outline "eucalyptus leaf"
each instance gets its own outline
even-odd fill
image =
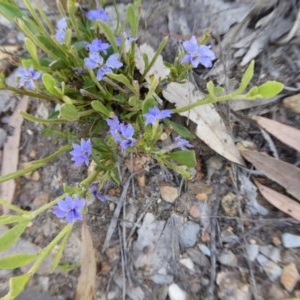
[[[26,265],[30,263],[34,260],[39,256],[39,253],[36,253],[32,254],[15,254],[1,258],[0,259],[0,268],[3,269],[13,269],[18,268],[22,266]]]
[[[21,235],[25,230],[30,220],[22,222],[21,222],[17,224],[13,227],[0,236],[0,252],[5,251],[16,243]]]

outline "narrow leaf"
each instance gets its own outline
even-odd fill
[[[1,216],[0,217],[0,224],[4,225],[8,224],[17,223],[21,222],[26,221],[29,219],[23,216],[4,215]]]
[[[182,165],[184,165],[188,167],[195,167],[196,165],[196,161],[195,152],[192,150],[183,150],[181,151],[176,151],[169,154],[169,157],[177,162]]]
[[[241,83],[238,89],[238,92],[241,93],[247,88],[249,84],[253,77],[254,71],[254,60],[252,60],[244,74],[242,78]]]
[[[0,252],[5,251],[16,243],[21,235],[25,230],[29,222],[29,219],[28,221],[19,223],[12,228],[5,232],[0,238]]]
[[[0,258],[0,268],[5,269],[13,269],[18,268],[22,266],[26,265],[30,263],[38,257],[39,253],[34,253],[36,254],[16,254]]]
[[[29,38],[25,38],[25,40],[24,40],[26,48],[28,52],[34,61],[39,64],[39,60],[37,52],[37,49],[35,45]]]
[[[300,204],[297,202],[286,196],[281,194],[276,191],[265,186],[261,184],[257,181],[255,179],[255,183],[263,197],[276,208],[297,220],[300,221]]]
[[[100,21],[98,21],[96,22],[100,24],[99,25],[105,36],[111,45],[114,51],[115,52],[117,53],[118,52],[118,48],[116,43],[115,36],[109,25],[104,22]]]
[[[15,18],[21,18],[21,17],[26,14],[15,5],[6,1],[1,1],[0,4],[0,13],[11,22],[13,22]]]
[[[292,195],[300,201],[300,184],[299,186],[300,178],[300,169],[292,165],[280,160],[274,158],[267,155],[263,153],[256,152],[256,151],[245,150],[240,152],[244,157],[246,159],[254,165],[256,169],[264,173],[268,177],[282,186]]]
[[[171,126],[176,133],[177,133],[182,137],[188,139],[194,139],[195,137],[195,135],[184,126],[178,123],[172,121],[168,119],[164,119],[163,122],[167,125]]]
[[[130,82],[128,78],[122,74],[108,73],[107,75],[108,77],[125,85],[130,91],[134,91],[134,89]]]

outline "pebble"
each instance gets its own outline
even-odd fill
[[[7,135],[6,131],[2,128],[0,128],[0,149],[2,148],[6,140],[7,136]]]
[[[285,289],[289,292],[292,292],[300,278],[298,271],[295,264],[293,263],[291,263],[283,267],[282,275],[281,276],[280,280]]]
[[[218,255],[218,261],[223,265],[231,267],[235,267],[237,265],[238,261],[237,257],[236,256],[231,250],[225,249]]]
[[[265,256],[272,260],[273,262],[278,263],[280,261],[281,261],[280,249],[271,245],[264,245],[266,246],[261,246],[259,247],[259,251]]]
[[[198,246],[202,253],[205,254],[205,255],[210,257],[211,256],[211,252],[209,248],[204,244],[198,244]]]
[[[259,264],[260,264],[267,275],[270,281],[274,282],[276,280],[281,276],[282,270],[277,264],[270,260],[268,258],[261,254],[260,253],[257,257],[257,260]]]
[[[194,248],[190,248],[186,250],[186,252],[195,264],[196,264],[202,267],[206,267],[210,266],[210,262],[208,258],[201,252],[198,249]]]
[[[193,273],[195,272],[195,266],[191,258],[189,257],[185,257],[187,258],[182,258],[179,260],[180,264],[182,264],[184,266]]]
[[[300,94],[297,94],[286,98],[283,100],[283,104],[285,107],[286,108],[291,110],[296,113],[300,113]]]
[[[197,219],[199,219],[201,216],[201,212],[199,206],[196,204],[194,204],[194,206],[193,204],[189,210],[189,214],[192,218]]]
[[[168,289],[168,293],[170,300],[186,300],[187,298],[187,293],[178,286],[178,285],[174,283],[170,285]]]
[[[178,189],[174,187],[170,186],[161,186],[160,189],[160,193],[163,200],[169,203],[172,203],[178,198],[179,194]]]
[[[300,236],[289,233],[283,233],[281,237],[283,244],[284,247],[287,248],[295,248],[300,247]]]
[[[33,204],[34,208],[38,208],[47,203],[48,203],[48,202],[50,198],[48,193],[42,193],[35,197],[34,201],[33,199]]]
[[[200,228],[199,224],[195,223],[191,221],[187,221],[183,226],[183,228],[180,235],[180,243],[182,247],[187,248],[192,247],[196,244],[198,237],[198,233],[199,235]]]
[[[236,195],[232,193],[229,193],[223,197],[221,201],[221,205],[223,209],[226,214],[226,215],[231,216],[237,216],[238,214],[238,203]]]
[[[254,262],[256,258],[259,253],[259,246],[256,244],[249,244],[247,245],[246,246],[246,252],[248,256],[248,259],[252,262]]]

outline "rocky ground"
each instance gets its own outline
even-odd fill
[[[198,163],[195,178],[186,182],[168,170],[153,166],[146,174],[145,186],[141,188],[136,179],[132,180],[125,166],[121,166],[123,177],[123,186],[107,185],[106,190],[112,200],[104,203],[94,201],[90,204],[87,220],[93,238],[97,264],[97,299],[168,299],[173,300],[190,299],[300,299],[299,273],[300,269],[300,231],[299,222],[275,208],[263,199],[253,182],[253,178],[260,177],[263,183],[272,187],[276,186],[249,165],[242,168],[221,157],[200,140],[194,140]],[[235,88],[249,62],[254,58],[256,62],[254,84],[269,80],[277,80],[286,84],[282,95],[268,101],[238,102],[217,106],[235,142],[250,143],[261,151],[272,153],[275,148],[278,158],[299,167],[299,153],[261,131],[249,117],[258,115],[264,116],[296,128],[300,127],[299,91],[300,87],[299,71],[300,63],[299,12],[300,3],[296,0],[263,2],[246,0],[227,1],[223,0],[211,1],[202,0],[188,1],[175,0],[163,1],[150,0],[143,3],[141,26],[140,43],[146,42],[156,47],[162,38],[168,35],[170,39],[165,55],[165,59],[172,59],[175,47],[193,34],[202,35],[207,29],[212,35],[211,41],[219,59],[211,71],[196,70],[190,80],[196,82],[200,90],[208,78],[212,79],[225,87],[229,91]],[[18,299],[59,300],[74,299],[80,272],[80,224],[76,224],[59,268],[52,274],[48,273],[51,256],[32,279],[24,292]],[[69,167],[69,157],[65,153],[48,166],[18,180],[14,196],[14,203],[25,209],[33,210],[61,194],[63,183],[73,184],[80,181],[84,171]],[[59,127],[50,135],[46,128],[24,120],[22,127],[19,151],[19,169],[31,160],[41,158],[51,153],[67,141],[68,133],[77,129]],[[14,253],[21,249],[33,252],[47,245],[63,225],[50,212],[39,217],[26,232],[18,244],[10,252]],[[17,110],[18,97],[1,91],[0,110],[0,159],[7,137],[16,134],[10,123],[13,112]],[[22,54],[23,36],[1,19],[0,41],[2,45],[11,46],[16,57]],[[26,111],[40,117],[47,117],[54,108],[49,104],[30,100]],[[24,273],[25,267],[14,271],[0,270],[0,296],[7,290],[9,276]],[[14,82],[14,75],[10,56],[0,59],[0,67]],[[114,233],[108,238],[106,233],[115,221]],[[47,11],[54,16],[54,7],[50,6]],[[124,12],[124,1],[117,7]],[[292,95],[293,102],[284,101]],[[120,203],[123,209],[117,214]]]

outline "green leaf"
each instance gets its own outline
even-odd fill
[[[127,5],[126,16],[126,18],[129,24],[131,29],[131,33],[132,37],[137,37],[138,31],[139,22],[140,14],[140,8],[139,10],[140,1],[136,1],[134,5],[132,4]]]
[[[29,220],[27,219],[29,218],[22,216],[6,215],[2,215],[1,217],[0,215],[0,224],[4,225],[8,224],[17,223],[25,221]]]
[[[142,106],[142,113],[144,114],[148,112],[150,108],[155,107],[157,104],[156,100],[152,97],[149,97],[145,99]]]
[[[195,152],[192,150],[182,150],[180,151],[176,151],[169,154],[169,157],[177,162],[182,165],[184,165],[188,167],[195,167],[196,165],[196,161]]]
[[[269,98],[273,97],[277,95],[283,90],[284,86],[282,83],[275,81],[268,81],[262,84],[263,85],[258,86],[258,94],[263,98]]]
[[[211,81],[210,80],[207,84],[207,90],[209,94],[209,95],[213,100],[215,97],[215,87],[213,82]]]
[[[108,77],[123,84],[125,86],[131,91],[134,91],[134,87],[131,84],[129,80],[126,76],[122,74],[108,73],[107,76]]]
[[[42,81],[47,91],[52,94],[56,96],[62,96],[62,92],[61,94],[55,87],[57,83],[57,82],[54,77],[53,78],[50,74],[44,73],[42,77]]]
[[[103,114],[107,117],[109,118],[110,117],[110,113],[111,111],[107,109],[107,107],[101,102],[97,100],[95,100],[91,102],[91,105],[94,110]]]
[[[172,127],[176,133],[177,133],[182,137],[188,139],[194,139],[195,137],[195,135],[191,132],[184,126],[175,122],[172,121],[168,119],[164,119],[163,122],[167,125],[172,126]]]
[[[244,74],[242,78],[241,83],[238,89],[238,92],[241,93],[247,88],[249,84],[253,77],[254,73],[254,60],[252,60],[250,64]]]
[[[64,103],[60,108],[60,117],[69,121],[75,121],[79,119],[79,116],[78,111],[75,105],[68,103]]]
[[[25,38],[25,44],[26,48],[33,60],[39,64],[39,59],[38,57],[36,45],[28,38]]]
[[[131,96],[128,101],[128,104],[132,107],[134,107],[136,111],[140,110],[141,106],[142,108],[143,102],[144,101],[142,101],[138,98],[135,96]]]
[[[24,288],[28,282],[31,276],[29,273],[23,275],[10,278],[9,282],[9,286],[10,286],[8,294],[3,297],[3,300],[12,300],[16,298],[24,289]]]
[[[25,230],[29,222],[29,220],[27,221],[21,222],[16,225],[12,228],[5,232],[0,238],[0,252],[1,252],[6,250],[12,246],[17,242],[21,235]]]
[[[109,25],[104,22],[100,21],[97,21],[97,22],[102,30],[105,36],[111,45],[114,51],[114,52],[118,52],[118,48],[116,43],[115,36]]]
[[[11,22],[13,22],[15,18],[21,18],[26,14],[15,5],[6,1],[0,1],[0,14],[4,16],[6,18]]]
[[[26,265],[30,263],[34,260],[39,256],[39,251],[38,253],[30,254],[16,254],[4,257],[0,259],[0,268],[3,269],[13,269],[18,268],[22,266]]]

